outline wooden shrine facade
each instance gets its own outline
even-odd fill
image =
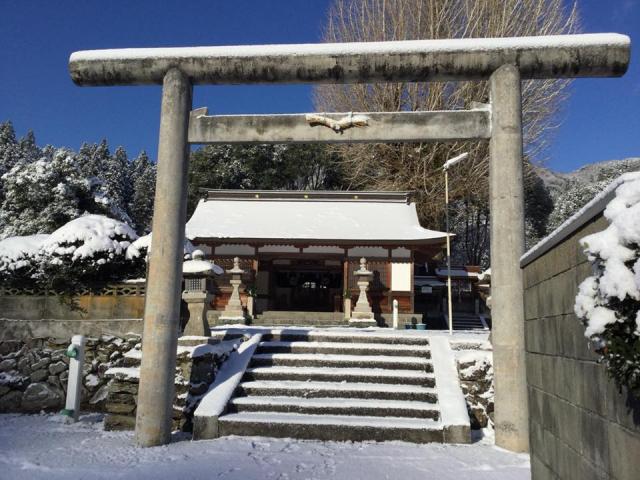
[[[367,295],[375,314],[391,313],[393,300],[398,300],[400,313],[413,313],[415,292],[414,277],[414,262],[424,262],[441,253],[446,233],[425,229],[419,225],[415,206],[408,192],[231,191],[207,190],[187,225],[187,236],[210,258],[226,270],[230,269],[236,256],[240,258],[240,266],[244,270],[242,300],[254,314],[272,310],[291,311],[340,312],[357,300],[358,292],[354,271],[358,269],[360,258],[364,257],[374,275]],[[223,310],[231,292],[229,274],[217,278],[214,305],[214,310]]]

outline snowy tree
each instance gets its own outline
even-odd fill
[[[19,145],[16,139],[15,131],[11,122],[8,121],[0,124],[0,176],[3,175],[14,167],[22,159],[22,153]],[[0,200],[3,196],[3,190],[0,185]]]
[[[139,234],[147,234],[151,229],[151,224],[153,212],[156,174],[156,167],[149,159],[144,151],[132,161],[131,170],[132,193],[128,208],[134,227]]]
[[[291,190],[314,189],[332,190],[346,188],[343,182],[342,167],[336,155],[324,146],[315,145],[211,145],[193,152],[191,156],[188,185],[188,213],[192,212],[201,195],[199,188],[264,189],[287,189]]]
[[[134,230],[125,223],[100,215],[84,215],[67,223],[52,233],[43,243],[40,248],[40,280],[48,288],[71,294],[77,294],[85,288],[96,289],[114,281],[121,280],[131,268],[126,258],[127,249],[138,237]]]
[[[20,150],[21,156],[21,161],[24,163],[30,163],[42,158],[43,154],[42,150],[37,146],[35,136],[32,130],[29,130],[26,135],[19,140],[18,145]]]
[[[95,177],[99,177],[104,170],[105,166],[110,161],[110,153],[107,141],[103,139],[99,144],[92,144],[84,143],[78,152],[79,165],[81,173],[87,178]]]
[[[630,158],[623,160],[610,161],[586,166],[568,175],[561,186],[555,189],[554,208],[549,216],[547,228],[548,233],[554,230],[597,195],[615,179],[625,173],[640,169],[640,158]]]
[[[603,181],[592,183],[584,183],[573,180],[568,183],[564,192],[560,194],[554,203],[554,208],[549,217],[547,228],[548,233],[552,232],[604,189],[609,182]]]
[[[111,216],[125,222],[132,223],[131,219],[128,213],[128,206],[133,187],[130,172],[130,166],[126,152],[123,147],[118,147],[113,155],[109,155],[100,159],[101,167],[96,176],[97,181],[100,185],[99,190],[99,198],[101,202],[109,211]]]
[[[44,241],[48,238],[48,234],[35,234],[37,235],[10,237],[0,241],[0,283],[6,287],[27,288],[36,286],[36,281],[38,277],[39,265],[39,250]]]
[[[640,399],[640,172],[623,174],[616,190],[615,198],[608,204],[603,215],[610,223],[605,230],[582,238],[580,242],[594,268],[595,274],[588,277],[581,283],[575,304],[575,312],[586,327],[585,336],[590,339],[601,356],[610,375],[620,387],[626,386]]]
[[[76,155],[68,149],[57,149],[51,159],[43,158],[32,163],[15,165],[11,170],[2,176],[5,196],[0,209],[0,223],[4,226],[2,237],[6,237],[39,233],[49,233],[63,225],[70,220],[79,216],[86,211],[95,212],[102,209],[94,203],[92,186],[79,171]]]

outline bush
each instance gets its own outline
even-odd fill
[[[605,230],[580,239],[595,273],[581,283],[575,305],[575,312],[586,327],[585,336],[589,338],[618,387],[627,387],[635,397],[640,397],[640,173],[630,173],[622,176],[614,198],[607,206],[603,214],[611,223]]]

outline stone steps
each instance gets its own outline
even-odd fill
[[[485,330],[486,328],[482,322],[479,316],[475,314],[455,313],[454,312],[452,325],[455,330]]]
[[[250,411],[296,413],[304,414],[391,417],[416,418],[429,418],[437,420],[439,416],[439,409],[433,402],[389,400],[373,399],[359,399],[347,400],[343,398],[320,397],[316,398],[311,397],[293,398],[289,396],[274,396],[272,397],[241,397],[231,400],[231,411],[236,412]]]
[[[299,353],[261,353],[253,355],[252,366],[284,366],[317,367],[370,368],[402,369],[432,372],[432,364],[427,360],[420,357],[398,356],[356,355],[340,354]]]
[[[248,327],[215,332],[220,335],[236,335],[240,330],[252,334],[258,334],[252,351],[219,411],[213,395],[209,404],[212,412],[218,411],[211,423],[204,419],[198,438],[225,435],[257,435],[340,441],[400,440],[412,442],[470,442],[467,412],[447,340],[440,337],[433,347],[429,336],[423,334],[365,329],[263,329]],[[436,365],[449,376],[456,375],[447,382],[435,369]],[[447,351],[446,368],[442,368],[443,351]],[[441,390],[447,403],[441,404],[438,397]],[[452,416],[450,405],[455,405],[456,414]],[[432,358],[436,351],[440,357]]]
[[[434,389],[422,386],[366,383],[320,382],[287,380],[285,381],[254,381],[242,382],[236,391],[237,394],[248,396],[254,395],[259,396],[283,396],[313,398],[357,398],[391,400],[411,400],[435,403],[438,399]]]
[[[432,374],[417,370],[408,370],[365,368],[300,367],[274,366],[272,367],[256,367],[247,369],[243,378],[248,381],[267,380],[333,381],[367,383],[414,385],[429,387],[435,387],[435,380]]]
[[[273,329],[263,334],[263,341],[283,341],[294,342],[298,341],[321,342],[357,343],[358,344],[365,343],[370,344],[377,343],[385,345],[411,345],[428,347],[429,341],[427,336],[413,332],[409,333],[401,332],[395,332],[387,333],[376,330],[358,330],[354,329],[352,333],[344,333],[344,329],[326,330],[319,330]]]
[[[284,311],[268,311],[257,315],[251,320],[251,325],[262,326],[308,326],[316,328],[337,327],[341,327],[348,326],[349,322],[344,319],[344,314],[339,312],[306,312]]]
[[[438,420],[394,417],[382,418],[378,417],[339,415],[311,415],[291,413],[255,412],[242,412],[221,416],[219,428],[221,435],[256,435],[283,438],[313,439],[331,441],[378,441],[399,440],[417,443],[442,442],[446,440],[442,425]]]
[[[430,358],[430,352],[422,346],[406,345],[402,344],[388,345],[381,343],[362,343],[330,341],[266,341],[260,343],[258,349],[258,353],[310,353],[333,354],[368,355],[381,355],[408,356]]]

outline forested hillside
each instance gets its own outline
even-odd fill
[[[600,192],[614,179],[623,173],[640,170],[640,157],[633,157],[621,160],[611,160],[590,164],[568,173],[559,173],[543,168],[538,169],[538,173],[544,182],[552,198],[554,207],[547,222],[547,233],[551,232]]]

